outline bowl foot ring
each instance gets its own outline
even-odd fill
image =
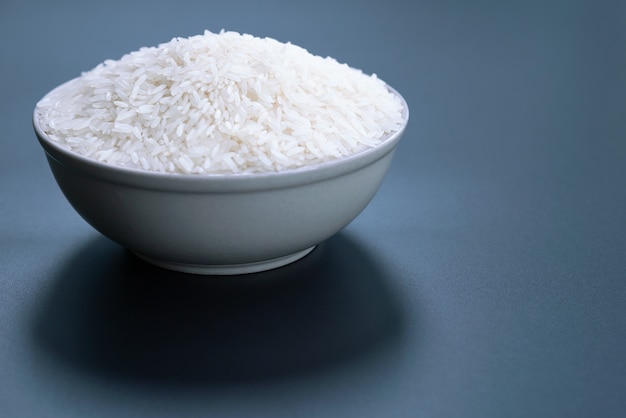
[[[294,262],[302,258],[311,252],[316,247],[313,246],[304,250],[288,255],[272,259],[249,263],[237,264],[215,265],[190,264],[170,261],[151,257],[137,252],[133,252],[136,256],[149,263],[159,267],[175,271],[186,273],[202,275],[236,275],[260,272],[281,267]]]

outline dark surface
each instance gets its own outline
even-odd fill
[[[0,415],[8,417],[162,416],[523,417],[623,416],[626,405],[626,10],[624,2],[433,2],[251,2],[141,2],[7,1],[0,3],[0,116],[3,128],[0,173]],[[408,99],[412,118],[383,188],[363,214],[351,225],[300,262],[274,272],[235,278],[203,278],[168,272],[147,265],[92,230],[75,214],[56,186],[29,123],[35,102],[53,87],[102,62],[143,46],[201,33],[205,28],[216,32],[222,28],[285,40],[380,76]]]

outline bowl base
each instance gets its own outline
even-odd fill
[[[140,253],[132,252],[137,256],[147,262],[156,266],[175,271],[186,273],[202,275],[236,275],[260,272],[284,266],[302,258],[311,252],[316,247],[313,246],[304,250],[288,255],[272,259],[249,263],[237,264],[213,265],[209,265],[182,263],[155,258]]]

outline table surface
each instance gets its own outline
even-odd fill
[[[0,5],[0,116],[3,127],[0,174],[0,415],[8,417],[239,416],[318,417],[528,417],[621,416],[626,406],[626,106],[626,7],[624,2],[544,1],[517,2],[407,1],[371,2],[317,0],[308,2],[117,1],[96,2],[7,0]],[[30,125],[35,102],[55,86],[106,60],[145,46],[221,28],[288,41],[377,75],[407,98],[412,118],[382,188],[360,217],[302,261],[267,274],[220,279],[177,274],[151,267],[93,230],[70,207],[55,184]]]

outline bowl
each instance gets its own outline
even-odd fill
[[[296,169],[256,174],[227,174],[191,175],[152,172],[120,167],[87,158],[59,146],[40,128],[36,108],[33,117],[34,129],[58,186],[74,209],[96,230],[154,265],[182,272],[212,275],[244,274],[276,268],[300,259],[313,250],[315,246],[339,232],[360,214],[377,192],[391,163],[395,149],[405,130],[409,115],[407,103],[398,92],[389,88],[402,101],[404,122],[401,129],[389,135],[377,146],[340,159]]]

